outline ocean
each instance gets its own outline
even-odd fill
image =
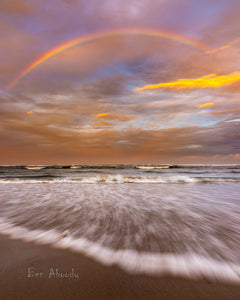
[[[79,253],[107,266],[117,266],[126,271],[135,274],[180,276],[192,279],[207,278],[218,281],[240,283],[240,165],[123,165],[89,166],[77,165],[57,166],[0,166],[0,233],[15,239],[42,244]]]

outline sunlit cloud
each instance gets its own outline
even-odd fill
[[[28,114],[33,114],[33,111],[30,110],[30,111],[25,112]]]
[[[95,119],[105,119],[110,120],[125,121],[135,118],[135,116],[133,115],[124,115],[115,113],[105,112],[107,113],[102,113],[94,115],[93,115]]]
[[[212,102],[208,102],[210,103],[201,104],[203,105],[198,105],[198,108],[203,108],[214,105],[214,103]]]
[[[192,89],[213,88],[217,88],[230,85],[240,80],[240,72],[235,72],[228,75],[222,75],[218,76],[215,74],[210,74],[199,78],[189,79],[180,79],[174,82],[169,82],[150,85],[147,85],[141,88],[137,88],[133,90],[137,91],[140,91],[145,90],[162,88],[165,89],[173,89],[177,90],[188,89]]]
[[[95,114],[95,118],[103,118],[108,117],[114,115],[111,113],[101,113],[96,115]]]
[[[135,116],[133,115],[126,115],[114,113],[107,112],[105,113],[101,113],[94,115],[91,116],[94,117],[94,122],[89,125],[93,128],[94,127],[99,129],[100,128],[108,126],[113,126],[124,122],[129,121],[135,118]]]

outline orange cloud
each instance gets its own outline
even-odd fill
[[[136,117],[133,115],[124,115],[115,113],[105,112],[107,113],[102,113],[94,115],[91,116],[94,117],[94,122],[89,125],[93,127],[113,126],[115,123],[120,122],[124,122],[134,118]]]
[[[34,113],[32,112],[34,111],[28,111],[25,113],[30,114]]]
[[[240,42],[240,38],[238,38],[232,41],[228,44],[222,46],[218,48],[211,50],[205,52],[208,54],[210,54],[219,52],[223,50],[231,48],[231,47]]]
[[[102,119],[113,120],[122,121],[126,121],[135,117],[134,115],[125,115],[113,113],[107,112],[106,113],[102,113],[95,115],[94,114],[95,119],[100,119],[98,118]]]
[[[150,89],[164,88],[165,89],[174,89],[176,90],[187,89],[216,88],[233,84],[235,82],[240,80],[240,72],[235,72],[228,75],[222,75],[218,76],[215,74],[210,74],[203,77],[192,79],[180,79],[174,82],[159,83],[159,84],[152,85],[148,85],[141,88],[137,88],[133,90],[140,91]]]
[[[214,105],[214,103],[210,102],[208,103],[206,103],[198,106],[198,108],[204,108],[205,107]]]
[[[111,117],[115,115],[112,113],[103,113],[95,115],[95,118],[105,118],[110,116]]]
[[[95,100],[98,102],[104,102],[104,99],[99,99]]]

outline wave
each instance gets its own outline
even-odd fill
[[[0,166],[0,170],[16,170],[14,169],[21,170],[40,170],[57,169],[55,170],[62,169],[132,169],[136,168],[135,166],[131,165],[35,165],[26,165],[28,166],[23,165],[19,166]]]
[[[72,165],[54,165],[50,166],[45,166],[44,169],[71,169],[72,167]]]
[[[44,170],[45,169],[129,169],[136,168],[135,166],[131,165],[64,165],[66,166],[60,165],[53,165],[51,166],[45,166]]]
[[[28,166],[24,168],[27,168],[25,169],[32,170],[41,170],[45,168],[44,166]]]
[[[156,169],[168,169],[169,167],[169,165],[165,165],[163,166],[136,166],[137,169],[143,169],[147,170]]]
[[[121,165],[81,165],[77,167],[80,169],[134,169],[137,167],[133,165],[125,165],[119,164]]]
[[[4,179],[1,179],[3,180],[17,181],[20,180],[18,181],[24,180],[22,181],[26,180],[43,179],[49,180],[47,179],[51,180],[55,178],[59,178],[60,176],[48,174],[45,174],[41,175],[20,175],[19,177],[13,176],[4,176]],[[1,183],[1,180],[0,181]]]
[[[193,183],[209,183],[232,182],[236,182],[234,183],[240,182],[240,178],[232,177],[202,177],[176,176],[133,176],[111,175],[100,176],[86,177],[64,178],[51,175],[44,175],[40,176],[22,176],[18,178],[4,178],[0,179],[0,183],[12,183],[31,182],[29,183],[38,182],[45,182],[43,183],[51,182],[62,183],[64,182],[69,183],[73,183],[75,182],[91,184],[94,183],[149,183],[170,184]]]
[[[24,169],[26,169],[26,166],[22,165],[17,165],[19,166],[0,166],[0,169],[3,170],[7,170],[10,169],[8,170],[17,169],[21,169],[19,170]]]
[[[169,165],[169,169],[173,169],[177,168],[177,169],[181,168],[186,169],[184,168],[195,169],[209,169],[207,168],[214,169],[220,169],[224,168],[228,169],[239,169],[240,167],[240,165],[234,164],[201,164],[191,165],[184,164],[180,165]]]
[[[55,248],[62,249],[67,249],[90,258],[106,266],[117,266],[127,272],[135,274],[157,275],[160,276],[164,275],[177,276],[192,279],[206,279],[218,282],[226,282],[240,284],[240,265],[225,261],[219,261],[211,258],[198,255],[194,253],[187,253],[182,255],[170,253],[158,253],[140,252],[129,249],[125,249],[115,250],[90,241],[84,238],[74,238],[66,231],[61,233],[54,230],[42,231],[44,230],[30,230],[24,227],[15,225],[3,219],[0,219],[0,234],[6,235],[10,238],[38,244],[42,244],[49,245]]]

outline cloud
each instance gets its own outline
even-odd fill
[[[224,50],[231,48],[235,45],[239,43],[240,42],[240,38],[237,38],[227,44],[224,45],[215,49],[210,50],[206,52],[208,54],[212,54],[217,53]]]
[[[121,122],[127,121],[136,117],[133,115],[125,115],[114,113],[106,112],[108,113],[102,113],[95,115],[95,119],[100,119],[98,118],[102,119],[113,120]]]
[[[228,114],[235,114],[239,115],[240,113],[240,108],[232,108],[234,109],[219,110],[213,111],[210,113],[215,114],[219,114],[223,115]]]
[[[214,103],[212,102],[208,102],[210,103],[206,103],[204,104],[198,105],[199,108],[203,108],[214,105]]]
[[[78,0],[60,0],[63,2],[71,5],[75,5],[77,2],[76,1]]]
[[[235,72],[230,74],[217,76],[216,74],[210,74],[199,78],[191,79],[178,79],[177,81],[173,82],[168,82],[151,85],[148,85],[141,88],[137,88],[133,90],[138,91],[139,91],[151,89],[156,89],[160,88],[169,89],[173,89],[177,91],[183,89],[192,89],[213,88],[217,88],[230,85],[240,80],[240,72]]]
[[[24,0],[1,0],[0,5],[0,10],[2,13],[15,14],[23,15],[31,13],[29,8],[26,4]]]
[[[44,160],[55,162],[59,159],[62,162],[69,162],[70,158],[76,162],[84,161],[98,162],[100,157],[102,162],[117,162],[121,161],[130,162],[146,160],[149,161],[170,161],[189,162],[195,157],[201,157],[201,161],[207,160],[217,154],[225,156],[230,153],[234,155],[239,153],[239,127],[231,123],[222,123],[212,126],[203,127],[199,126],[191,126],[178,128],[158,129],[148,129],[125,127],[125,130],[112,126],[117,122],[125,119],[125,115],[117,113],[101,113],[94,115],[95,124],[96,130],[92,130],[94,126],[90,126],[84,130],[83,123],[78,128],[71,122],[73,112],[78,106],[66,109],[66,107],[61,114],[61,108],[56,111],[56,105],[54,110],[53,106],[50,111],[42,112],[35,112],[34,118],[27,118],[25,114],[1,112],[2,117],[1,121],[2,129],[0,133],[3,144],[2,157],[8,157],[12,162],[14,158],[24,161],[41,163]],[[229,161],[234,160],[234,156],[229,157]]]
[[[165,30],[194,39],[209,46],[212,50],[206,53],[188,45],[162,38],[140,36],[114,37],[102,39],[70,49],[55,56],[24,77],[8,93],[0,92],[0,135],[1,143],[0,156],[3,163],[55,163],[73,162],[86,163],[143,162],[194,162],[235,161],[239,156],[239,102],[240,81],[239,38],[239,16],[240,2],[233,0],[203,1],[165,0],[115,0],[90,1],[60,0],[49,1],[9,0],[2,0],[0,4],[0,33],[1,89],[32,62],[44,53],[62,43],[83,35],[96,33],[103,30],[116,30],[120,28],[140,28]],[[160,83],[159,90],[155,87],[142,92],[132,92],[134,87],[141,87],[148,83]]]
[[[115,113],[108,112],[104,113],[100,113],[95,115],[91,115],[94,117],[94,123],[91,123],[90,126],[99,128],[109,126],[113,127],[114,126],[119,124],[120,123],[129,121],[134,119],[137,117],[134,115],[126,115]]]
[[[89,81],[83,83],[81,89],[84,94],[88,94],[91,98],[99,99],[99,97],[105,97],[103,98],[118,96],[118,95],[122,95],[127,93],[127,90],[125,85],[127,81],[127,76],[121,75],[123,74],[117,74],[119,75],[111,76],[103,76],[93,82]]]

